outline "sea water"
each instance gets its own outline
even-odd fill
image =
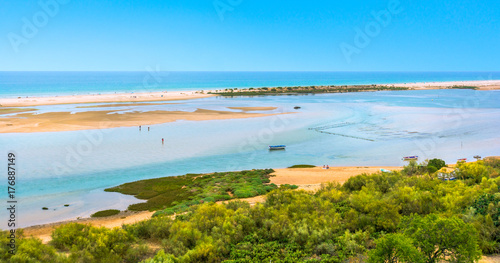
[[[268,96],[227,98],[217,97],[179,102],[180,104],[117,107],[113,109],[126,111],[173,110],[193,111],[197,109],[229,110],[225,107],[278,107],[274,110],[259,112],[276,114],[272,116],[244,119],[201,121],[180,121],[150,126],[150,132],[145,125],[140,132],[137,126],[99,130],[37,133],[22,133],[0,134],[1,151],[5,157],[0,159],[0,168],[7,165],[7,152],[14,151],[17,155],[18,179],[17,185],[18,201],[18,219],[22,226],[45,223],[87,216],[96,211],[114,208],[124,210],[131,203],[139,202],[134,197],[104,192],[105,188],[137,180],[194,173],[202,173],[260,168],[277,168],[300,164],[340,166],[403,165],[402,156],[419,155],[420,159],[441,158],[452,164],[459,158],[471,158],[475,155],[487,156],[500,155],[500,91],[448,90],[426,90],[422,91],[393,91],[285,96]],[[95,109],[76,108],[81,105],[38,106],[41,111],[82,111]],[[286,151],[268,151],[268,145],[287,144]],[[6,187],[6,180],[2,180],[1,186]]]
[[[423,82],[450,81],[500,80],[500,72],[167,72],[151,70],[144,72],[0,72],[0,98],[12,97],[70,95],[140,92],[165,91],[185,91],[235,88],[326,85],[383,84]]]

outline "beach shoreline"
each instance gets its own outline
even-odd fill
[[[182,100],[200,99],[214,96],[216,95],[208,94],[202,91],[162,91],[163,92],[119,93],[93,94],[85,95],[70,95],[58,96],[36,97],[1,98],[0,99],[0,108],[5,107],[17,107],[38,106],[51,105],[74,104],[108,103],[122,103],[145,102],[177,101]]]
[[[388,86],[403,87],[415,89],[419,90],[438,89],[442,89],[449,88],[455,86],[475,86],[479,88],[479,90],[500,90],[500,80],[476,80],[472,81],[458,81],[436,82],[427,82],[405,83],[383,84],[379,86]]]
[[[200,91],[170,91],[131,93],[112,93],[100,94],[78,95],[53,96],[39,97],[0,98],[0,108],[11,107],[23,107],[49,105],[74,104],[110,103],[153,102],[170,101],[199,99],[217,96],[216,94],[207,94],[217,92],[214,88]],[[396,87],[401,87],[418,90],[437,89],[444,89],[456,86],[477,86],[481,90],[500,90],[500,80],[478,80],[476,81],[459,81],[437,82],[398,83],[388,84],[376,84],[377,86]],[[357,86],[355,85],[346,85],[349,86]]]

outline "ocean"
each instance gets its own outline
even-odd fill
[[[329,85],[380,84],[449,81],[496,80],[500,79],[500,72],[165,72],[152,70],[147,72],[0,72],[0,98],[36,96],[73,95],[140,92],[163,91],[184,91],[235,88],[294,86]]]

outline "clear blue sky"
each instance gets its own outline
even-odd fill
[[[179,71],[500,71],[500,1],[496,0],[400,0],[400,12],[391,15],[391,21],[370,37],[370,44],[355,46],[356,27],[362,29],[376,21],[371,14],[389,8],[391,0],[305,1],[217,0],[185,0],[181,1],[155,0],[130,1],[122,0],[60,0],[59,10],[47,11],[34,0],[13,1],[0,0],[0,70],[94,70],[142,71],[149,67]],[[341,48],[342,44],[358,49],[347,59]],[[36,34],[26,29],[25,22],[35,23]],[[217,12],[216,6],[230,8]]]

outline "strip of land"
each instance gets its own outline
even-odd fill
[[[464,81],[442,82],[405,83],[397,84],[360,85],[332,85],[310,86],[280,87],[268,87],[239,89],[227,89],[207,92],[210,94],[215,94],[221,96],[233,97],[238,96],[281,95],[306,94],[340,93],[361,92],[386,91],[413,90],[438,89],[466,89],[489,90],[495,90],[500,89],[500,80],[487,80],[483,81]]]
[[[86,95],[61,96],[41,97],[29,97],[7,98],[0,98],[0,107],[20,107],[44,105],[72,104],[89,103],[108,103],[131,102],[165,101],[196,99],[211,97],[215,95],[205,94],[201,92],[188,91],[184,92],[161,92],[139,93],[102,94]]]
[[[162,101],[183,100],[205,98],[218,95],[234,96],[249,95],[283,94],[306,93],[325,93],[346,92],[367,91],[390,90],[423,89],[441,89],[471,87],[483,90],[500,90],[500,80],[479,80],[476,81],[427,82],[415,83],[386,84],[374,85],[351,85],[294,87],[267,87],[243,89],[210,90],[200,91],[186,91],[182,92],[178,91],[139,93],[96,94],[88,95],[36,97],[0,98],[0,107],[21,107],[45,105],[92,103],[112,103]]]
[[[110,104],[103,104],[87,106],[78,106],[75,108],[97,108],[116,107],[126,107],[145,106],[150,106],[167,105],[171,105],[180,104],[178,103],[139,103],[135,102],[137,103],[130,103]]]
[[[226,107],[229,109],[239,110],[247,112],[248,111],[268,111],[275,110],[278,108],[276,107]]]
[[[198,109],[194,112],[178,111],[149,111],[143,112],[139,111],[127,112],[123,112],[110,110],[106,111],[91,111],[74,113],[68,112],[51,112],[39,114],[33,113],[22,113],[2,118],[0,118],[0,133],[21,133],[44,132],[73,131],[78,130],[101,129],[124,127],[142,126],[166,123],[181,120],[195,121],[210,120],[235,119],[250,118],[277,115],[277,114],[250,113],[244,112],[220,111],[202,109]]]
[[[479,80],[475,81],[461,81],[439,82],[434,82],[412,83],[403,83],[387,85],[385,86],[394,86],[410,88],[415,89],[442,89],[449,88],[472,87],[476,87],[480,90],[500,90],[500,80]]]

